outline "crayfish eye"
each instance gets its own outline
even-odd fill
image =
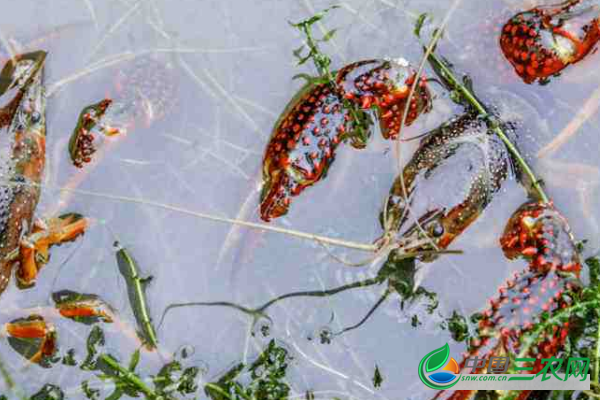
[[[437,238],[443,235],[445,230],[442,224],[438,222],[436,222],[431,229],[431,233],[433,237]]]
[[[36,123],[38,123],[40,121],[42,117],[40,113],[36,111],[34,111],[31,115],[31,122],[35,124]]]

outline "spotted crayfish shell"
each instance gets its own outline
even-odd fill
[[[593,50],[600,39],[600,29],[598,17],[598,6],[589,5],[587,0],[570,0],[560,4],[538,7],[517,14],[510,19],[503,27],[500,39],[500,45],[503,53],[525,83],[534,83],[537,79],[541,83],[547,83],[550,77],[556,75],[569,65],[580,61]]]
[[[507,259],[523,258],[530,263],[524,270],[517,272],[500,287],[496,296],[490,299],[488,307],[481,313],[476,333],[470,340],[468,352],[464,353],[460,368],[466,373],[472,373],[472,369],[466,366],[466,359],[476,357],[487,360],[493,357],[504,357],[519,353],[533,360],[522,363],[532,369],[527,373],[536,374],[543,369],[543,359],[556,357],[564,348],[572,321],[557,322],[550,329],[538,330],[540,323],[552,319],[557,313],[573,304],[582,292],[579,277],[581,267],[576,245],[566,219],[550,204],[530,202],[521,206],[508,221],[500,243]],[[440,392],[435,396],[435,400],[468,400],[474,398],[476,391],[449,390]],[[517,397],[522,400],[527,399],[530,392],[524,391]],[[485,364],[475,368],[477,373],[485,373]]]
[[[565,218],[550,204],[536,203],[525,203],[511,217],[500,240],[500,244],[506,257],[510,259],[521,257],[529,261],[532,268],[542,272],[554,269],[558,269],[564,272],[574,272],[579,274],[581,267],[577,250],[574,245],[575,241]]]
[[[412,86],[415,82],[416,72],[405,59],[395,60],[369,60],[357,62],[344,67],[338,72],[336,81],[340,88],[344,97],[357,104],[363,109],[368,109],[374,106],[377,109],[381,131],[385,139],[395,139],[399,136],[404,115],[408,106],[406,118],[404,125],[409,126],[423,113],[429,112],[432,106],[431,95],[427,87],[425,77],[421,76],[408,105],[408,100]]]
[[[326,176],[327,171],[334,159],[337,146],[341,143],[343,134],[351,123],[347,111],[343,109],[341,99],[328,84],[312,84],[308,83],[291,101],[276,124],[270,141],[267,146],[263,161],[263,185],[260,210],[262,219],[267,221],[286,214],[291,201],[290,197],[299,195],[305,188],[314,184]]]
[[[263,159],[263,184],[260,208],[261,219],[268,222],[287,213],[293,196],[297,196],[306,188],[325,178],[328,170],[335,159],[335,152],[339,144],[352,137],[356,127],[361,123],[354,120],[352,109],[361,112],[374,106],[378,107],[381,129],[385,138],[395,138],[399,134],[401,121],[408,102],[409,89],[415,78],[415,73],[407,63],[385,60],[369,60],[352,63],[336,73],[335,82],[321,83],[307,83],[289,103],[276,123]],[[431,109],[431,97],[424,80],[420,80],[410,105],[406,125],[410,125],[422,113]]]

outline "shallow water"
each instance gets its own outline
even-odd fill
[[[307,66],[297,67],[291,52],[302,43],[298,33],[287,22],[301,20],[334,3],[343,5],[324,20],[323,31],[339,28],[335,38],[322,48],[332,56],[334,68],[362,59],[402,56],[417,65],[423,53],[412,33],[415,16],[428,11],[439,24],[451,2],[396,0],[351,0],[340,2],[306,0],[200,1],[54,1],[22,0],[0,15],[2,37],[34,37],[49,28],[72,24],[48,44],[46,76],[48,91],[48,167],[38,217],[62,209],[79,212],[94,219],[94,224],[79,241],[53,249],[51,262],[42,270],[35,288],[21,292],[13,286],[2,295],[1,323],[24,314],[23,308],[51,307],[50,292],[65,289],[98,294],[115,307],[126,324],[134,324],[112,245],[116,238],[131,251],[145,272],[155,277],[147,292],[155,322],[169,303],[191,301],[234,301],[249,306],[259,305],[276,295],[296,291],[330,288],[375,275],[380,264],[352,269],[333,259],[319,244],[274,233],[264,233],[197,218],[172,210],[98,195],[122,196],[173,205],[198,212],[258,221],[256,184],[265,145],[277,116],[302,82],[290,78],[300,72],[314,72]],[[449,341],[453,355],[465,350],[437,325],[455,309],[467,315],[480,309],[506,278],[526,265],[505,260],[497,241],[510,214],[525,200],[524,190],[510,180],[475,224],[451,246],[465,252],[420,266],[420,285],[438,293],[441,307],[430,316],[419,303],[400,309],[398,295],[393,295],[364,326],[322,345],[317,338],[323,326],[335,331],[358,322],[385,289],[381,287],[354,289],[326,299],[287,299],[268,311],[273,321],[269,337],[249,335],[252,319],[235,310],[219,307],[181,308],[170,313],[158,333],[164,355],[186,345],[194,347],[193,361],[206,369],[202,379],[208,382],[235,362],[255,355],[272,337],[281,341],[294,357],[289,376],[295,394],[311,390],[320,397],[369,399],[426,398],[431,395],[418,380],[417,364],[425,354]],[[542,176],[553,199],[568,218],[578,239],[590,239],[591,251],[598,248],[598,185],[600,181],[597,134],[600,115],[594,111],[572,139],[550,157],[537,158],[535,154],[567,125],[600,84],[599,54],[593,54],[547,86],[525,85],[511,71],[492,38],[504,19],[532,2],[463,0],[451,18],[439,50],[454,62],[457,70],[470,73],[480,97],[497,105],[508,118],[517,120],[520,144]],[[97,194],[75,194],[69,199],[59,191],[79,171],[68,162],[66,144],[81,109],[114,91],[115,77],[128,61],[68,81],[64,79],[94,63],[117,54],[150,50],[156,60],[166,64],[178,88],[176,104],[162,121],[148,127],[140,126],[118,139],[78,188]],[[272,224],[298,230],[370,244],[381,235],[377,217],[398,169],[395,149],[376,134],[367,149],[359,152],[342,145],[328,178],[294,199],[290,213]],[[59,365],[47,370],[23,362],[1,339],[0,353],[19,384],[30,394],[49,381],[69,389],[69,399],[85,398],[78,388],[80,380],[93,378],[89,373]],[[434,111],[404,131],[410,137],[434,128],[458,111],[434,83]],[[61,351],[74,347],[82,360],[89,327],[56,319]],[[105,325],[110,352],[125,361],[138,344],[133,334]],[[156,353],[144,353],[138,372],[154,375],[162,364]],[[365,259],[364,253],[332,248],[336,255],[355,261]],[[374,389],[371,381],[377,364],[384,378],[382,388]],[[402,143],[401,160],[409,158],[418,142]],[[422,324],[415,329],[409,321],[417,313]],[[493,16],[501,22],[489,25],[484,22]]]

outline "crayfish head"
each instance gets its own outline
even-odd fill
[[[422,253],[424,252],[429,254],[421,254],[419,257],[421,261],[428,262],[435,260],[437,256],[434,252],[445,249],[452,241],[456,235],[453,235],[449,228],[444,209],[437,209],[428,212],[424,215],[416,222],[403,234],[399,240],[400,248],[407,252]]]
[[[289,177],[284,170],[273,170],[268,176],[265,176],[260,199],[260,209],[261,219],[266,222],[268,222],[272,219],[285,215],[288,211],[290,203],[290,195],[287,187],[289,184]]]

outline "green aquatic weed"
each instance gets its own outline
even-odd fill
[[[146,293],[147,286],[152,281],[152,276],[142,277],[139,265],[128,250],[120,246],[118,242],[114,242],[117,249],[116,256],[119,270],[125,280],[130,305],[138,326],[138,334],[146,346],[150,350],[157,348],[158,344],[158,340],[154,326],[151,318]]]
[[[213,400],[288,400],[291,389],[286,380],[287,369],[291,358],[287,350],[277,344],[275,340],[271,340],[265,349],[251,365],[240,363],[236,365],[228,371],[218,381],[209,383],[205,387],[205,394]]]
[[[64,400],[65,398],[63,391],[57,386],[52,384],[45,384],[37,393],[31,396],[30,400]]]
[[[374,375],[372,380],[373,382],[373,386],[376,388],[382,387],[381,386],[383,382],[383,377],[379,369],[378,365],[375,365]]]
[[[63,356],[62,360],[62,364],[69,366],[76,366],[77,362],[75,358],[75,348],[74,350],[73,348],[68,350],[65,356]]]
[[[454,310],[451,316],[446,319],[444,325],[450,332],[453,339],[458,342],[463,342],[469,338],[469,331],[467,321],[465,317]]]
[[[89,371],[97,369],[97,361],[96,357],[98,353],[98,347],[105,346],[105,338],[103,330],[99,326],[94,326],[90,332],[86,342],[87,354],[85,359],[79,367],[83,370],[89,370]]]
[[[90,400],[97,400],[100,393],[101,392],[97,389],[93,389],[89,387],[89,382],[86,380],[81,383],[81,388],[85,396]]]
[[[318,77],[314,77],[307,74],[296,74],[293,79],[300,78],[307,80],[309,84],[328,84],[334,92],[338,92],[335,78],[335,74],[330,68],[332,62],[331,58],[320,50],[319,43],[327,42],[333,38],[337,30],[334,29],[327,31],[321,39],[315,39],[312,33],[313,25],[322,20],[330,11],[340,7],[335,5],[320,12],[305,20],[295,23],[290,22],[291,26],[298,29],[305,37],[306,43],[293,51],[294,56],[298,59],[298,65],[304,65],[307,61],[312,60],[318,73]],[[364,148],[371,135],[371,130],[372,120],[368,114],[346,98],[342,98],[342,106],[349,112],[353,125],[343,136],[342,139],[350,139],[352,146],[356,148]],[[305,47],[309,49],[305,55]]]
[[[197,377],[200,371],[199,367],[193,367],[183,368],[180,362],[176,361],[173,361],[163,366],[158,374],[153,380],[156,389],[159,394],[167,395],[175,391],[181,394],[192,394],[198,390]]]

